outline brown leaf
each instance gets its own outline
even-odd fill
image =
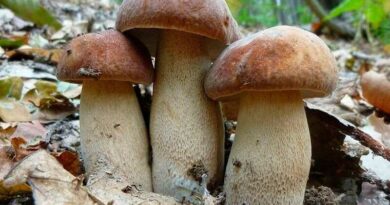
[[[17,161],[22,160],[22,159],[32,153],[26,149],[26,146],[27,142],[24,138],[20,137],[15,137],[11,139],[11,144],[13,148],[14,152],[14,161]]]
[[[82,174],[81,165],[81,163],[77,154],[78,153],[68,151],[64,151],[57,156],[55,156],[58,161],[63,165],[64,169],[65,169],[73,175],[76,176],[78,176]]]
[[[0,201],[8,199],[13,197],[13,196],[22,194],[30,191],[30,188],[25,184],[17,185],[7,188],[4,187],[2,183],[3,179],[12,168],[16,162],[13,161],[12,151],[12,147],[6,146],[2,146],[4,147],[0,147]]]
[[[6,53],[9,59],[13,59],[23,57],[29,57],[34,59],[38,59],[55,64],[57,64],[59,60],[62,50],[60,49],[50,49],[36,48],[26,47],[22,47],[15,50]]]
[[[69,99],[62,95],[58,93],[50,97],[44,98],[40,100],[39,107],[39,112],[36,113],[34,117],[35,119],[39,119],[41,121],[48,121],[59,120],[64,118],[76,112],[76,109],[74,105]]]
[[[45,148],[45,143],[41,141],[40,142],[40,138],[36,139],[35,138],[28,141],[23,137],[14,137],[12,138],[11,139],[11,144],[15,154],[14,159],[14,161],[19,161],[23,159],[27,156],[40,149]]]
[[[28,181],[35,185],[32,188],[34,200],[36,205],[51,204],[64,204],[65,200],[69,204],[97,205],[110,204],[120,205],[135,204],[153,205],[157,204],[172,205],[177,205],[181,204],[172,198],[152,193],[141,191],[135,189],[128,193],[123,193],[118,186],[121,182],[114,179],[108,184],[101,186],[86,187],[82,186],[80,179],[75,177],[69,173],[59,164],[57,160],[45,151],[38,151],[24,160],[13,169],[5,178],[4,185],[9,186],[22,184]],[[205,200],[205,205],[214,205],[213,198],[210,197]]]
[[[3,139],[7,139],[15,132],[16,128],[14,127],[9,127],[5,129],[0,128],[0,141]],[[1,142],[0,143],[1,145]]]
[[[15,162],[13,160],[13,148],[9,146],[1,146],[0,149],[0,182],[3,178],[11,169]]]

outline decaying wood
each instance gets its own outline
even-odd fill
[[[381,156],[389,161],[390,161],[390,149],[386,147],[378,142],[368,134],[362,131],[350,123],[338,117],[326,112],[312,104],[306,102],[306,111],[307,115],[315,115],[319,118],[321,118],[324,125],[330,129],[334,129],[338,130],[341,134],[348,135],[357,140],[363,145],[367,147],[372,150],[374,154]]]

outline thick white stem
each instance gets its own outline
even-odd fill
[[[216,184],[223,176],[223,127],[218,104],[208,99],[205,94],[203,84],[203,79],[211,64],[203,38],[192,34],[169,30],[161,32],[159,48],[157,56],[156,70],[156,79],[152,104],[150,128],[153,153],[153,183],[155,192],[177,197],[179,187],[178,183],[188,180],[199,184],[198,180],[189,174],[189,170],[194,166],[204,167],[203,171],[208,173],[208,184]],[[201,174],[201,168],[197,174]],[[188,190],[188,196],[192,192]]]
[[[283,92],[253,92],[246,94],[241,98],[236,136],[229,159],[226,172],[225,187],[228,205],[239,204],[249,204],[253,205],[257,204],[268,205],[301,205],[303,202],[305,189],[309,173],[311,161],[311,147],[310,136],[302,99],[298,91],[285,91]]]
[[[152,191],[152,186],[151,169],[149,163],[149,149],[146,128],[134,90],[129,82],[109,81],[84,81],[81,99],[80,117],[81,139],[81,145],[84,162],[86,168],[87,176],[90,184],[96,183],[103,184],[107,181],[114,179],[118,182],[118,188],[122,188],[128,185],[142,186],[142,190]]]

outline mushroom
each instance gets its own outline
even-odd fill
[[[390,75],[386,76],[386,75],[382,73],[378,73],[374,71],[369,71],[362,75],[361,83],[363,95],[367,101],[378,109],[378,113],[380,117],[385,117],[385,122],[390,123]],[[387,116],[383,116],[386,114],[380,114],[383,112],[387,113]]]
[[[122,182],[131,185],[141,185],[143,190],[152,191],[151,169],[149,163],[149,147],[146,128],[138,102],[131,83],[140,83],[147,84],[152,82],[153,72],[151,59],[146,49],[132,40],[127,38],[117,31],[110,30],[105,32],[82,35],[72,40],[65,48],[57,69],[57,76],[60,80],[73,82],[84,83],[81,95],[80,113],[81,149],[88,177],[103,181],[113,177]]]
[[[283,26],[277,26],[263,31],[236,42],[229,46],[216,61],[205,79],[205,87],[207,95],[212,99],[222,101],[235,99],[240,100],[236,135],[228,162],[225,178],[225,188],[228,204],[267,204],[271,205],[299,204],[303,203],[305,188],[308,178],[311,161],[311,149],[310,136],[302,98],[323,96],[328,94],[335,88],[337,80],[337,71],[336,62],[330,50],[322,40],[313,34],[295,27]]]
[[[175,0],[153,1],[125,0],[119,10],[116,25],[117,29],[122,32],[127,31],[136,36],[148,46],[152,54],[156,52],[156,76],[154,84],[154,92],[151,110],[150,127],[151,141],[153,153],[153,187],[156,192],[180,198],[184,197],[177,190],[182,182],[206,182],[211,187],[223,178],[223,128],[219,109],[217,103],[208,99],[204,92],[203,83],[204,78],[211,65],[214,52],[228,44],[238,39],[240,35],[237,24],[233,18],[224,0],[202,0],[180,1]],[[203,166],[200,173],[191,172],[192,167]],[[199,176],[207,173],[207,180]]]

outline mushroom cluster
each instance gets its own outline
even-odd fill
[[[129,185],[148,191],[174,197],[179,201],[203,205],[203,197],[220,186],[224,186],[227,204],[302,204],[304,191],[310,168],[311,154],[310,136],[304,111],[302,98],[328,95],[335,87],[337,76],[335,60],[327,46],[315,35],[298,28],[285,26],[274,27],[242,39],[237,25],[224,0],[196,0],[186,1],[170,0],[162,1],[124,0],[119,10],[115,30],[82,35],[72,40],[64,49],[56,74],[60,80],[83,84],[80,109],[81,148],[88,182],[91,186],[103,186],[107,192],[120,190]],[[237,135],[226,168],[224,162],[224,141],[223,122],[219,102],[231,101],[238,113]],[[132,84],[150,84],[154,84],[149,126],[146,126]],[[155,57],[154,70],[151,57]]]

